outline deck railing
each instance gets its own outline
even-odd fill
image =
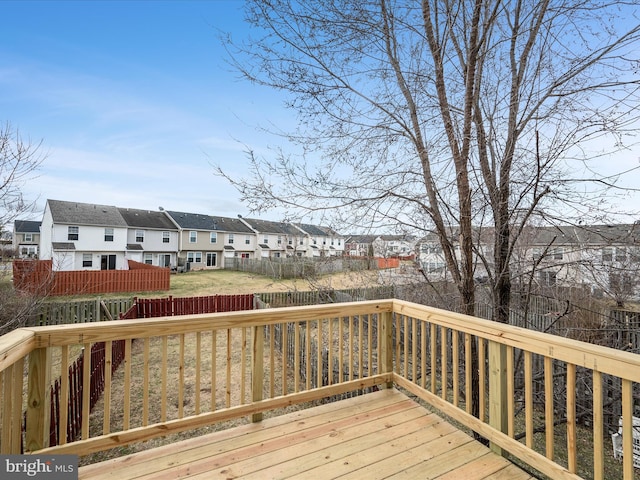
[[[264,412],[369,389],[398,386],[491,443],[493,449],[554,478],[614,478],[605,468],[605,458],[613,455],[604,420],[603,382],[619,382],[623,440],[623,461],[616,478],[633,479],[633,414],[638,407],[637,388],[640,381],[640,356],[396,300],[384,300],[140,320],[124,320],[91,324],[23,328],[0,338],[0,453],[70,453],[83,455],[238,418],[259,421]],[[49,444],[49,389],[53,378],[61,377],[61,399],[69,398],[69,386],[64,373],[80,351],[104,341],[108,359],[114,341],[125,341],[124,362],[115,373],[105,366],[103,397],[93,412],[89,412],[89,391],[84,391],[80,440],[68,444],[63,434],[54,447]],[[574,391],[587,371],[592,392],[592,414],[577,416]],[[69,413],[61,407],[59,432],[65,432]],[[91,365],[85,361],[83,375],[89,378]],[[535,389],[537,375],[542,379],[542,390]],[[26,431],[22,434],[22,419],[26,410]],[[541,373],[533,368],[536,364],[544,365]]]

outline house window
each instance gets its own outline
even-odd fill
[[[82,266],[85,267],[92,267],[92,254],[86,254],[86,252],[83,256]]]
[[[229,234],[228,237],[228,244],[233,244],[234,242],[234,234]]]
[[[245,243],[246,245],[250,245],[251,241],[251,237],[249,236],[245,236]]]
[[[197,231],[190,231],[189,234],[189,243],[197,243]]]
[[[152,265],[153,263],[153,257],[151,253],[145,253],[144,258],[144,263],[147,264]]]
[[[613,258],[613,253],[612,248],[608,247],[606,247],[602,249],[602,262],[611,262]]]
[[[217,233],[215,232],[210,232],[210,243],[217,243]]]
[[[263,239],[263,243],[266,244],[268,244],[268,238],[266,235]]]
[[[315,237],[313,240],[313,244],[316,245],[317,244],[317,240]]]
[[[242,259],[249,259],[249,253],[242,253],[241,256]]]
[[[280,258],[281,256],[280,252],[275,252],[274,255],[275,258]]]
[[[33,234],[31,233],[25,233],[24,236],[24,241],[27,242],[32,242],[33,240]]]
[[[280,245],[282,244],[282,238],[279,234],[277,237],[277,244]]]
[[[331,242],[332,247],[334,244],[334,240],[332,237]]]
[[[341,244],[341,239],[338,239],[338,246],[342,245]]]
[[[114,229],[112,228],[105,228],[104,237],[104,241],[107,242],[113,242],[114,240]]]
[[[190,263],[201,263],[202,261],[202,252],[188,252],[187,255],[187,262]]]
[[[209,267],[213,267],[217,266],[217,254],[213,252],[208,252],[206,258],[206,265]]]
[[[542,271],[538,273],[539,281],[542,286],[555,286],[556,284],[557,277],[557,273],[553,271]]]
[[[164,232],[162,232],[162,243],[170,243],[170,232],[166,231]]]
[[[563,258],[563,249],[561,248],[556,248],[552,250],[552,255],[554,260],[562,260]]]
[[[293,239],[289,239],[288,242],[289,245],[292,245],[293,243]]]
[[[78,240],[79,238],[79,227],[77,226],[69,226],[68,229],[68,240]]]
[[[135,241],[138,242],[144,242],[144,230],[136,230],[135,233]]]
[[[299,245],[303,245],[303,239],[302,237],[299,241]]]
[[[622,247],[618,247],[616,248],[615,249],[615,261],[621,262],[625,262],[627,258],[627,252],[626,248]]]

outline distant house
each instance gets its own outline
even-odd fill
[[[179,229],[163,211],[155,211],[124,208],[118,208],[128,227],[127,233],[126,254],[127,258],[142,263],[168,268],[177,267],[179,239]]]
[[[81,270],[85,269],[102,270],[127,269],[127,242],[128,226],[117,207],[55,200],[47,200],[42,220],[40,244],[40,260],[52,260],[53,270]]]
[[[283,258],[291,256],[307,256],[308,252],[308,247],[305,241],[305,237],[304,233],[292,225],[287,223],[246,218],[239,218],[246,225],[255,233],[257,245],[256,258]]]
[[[179,240],[180,264],[188,265],[190,269],[211,269],[224,268],[224,258],[254,258],[256,247],[256,237],[254,231],[239,219],[175,211],[165,211],[166,215],[168,215],[179,229]]]
[[[344,238],[334,230],[328,227],[318,226],[300,223],[294,225],[304,233],[307,240],[306,242],[310,248],[310,256],[314,257],[337,256],[342,256],[345,251],[345,245]]]
[[[354,235],[347,237],[345,249],[348,255],[355,256],[372,256],[385,258],[400,257],[414,257],[417,239],[408,235],[399,235],[375,234],[373,235]]]
[[[21,220],[16,220],[14,223],[13,238],[12,242],[13,248],[19,258],[37,258],[39,250],[41,221]]]
[[[534,226],[526,227],[521,234],[511,259],[510,268],[514,283],[521,282],[542,289],[561,287],[579,287],[600,295],[605,295],[619,302],[640,298],[640,224]],[[451,280],[451,275],[446,265],[444,255],[437,236],[431,233],[419,241],[419,263],[424,274],[431,280]],[[493,268],[493,228],[475,228],[476,241],[475,278],[479,283],[489,279],[486,267]],[[454,228],[450,237],[457,243],[458,233]],[[459,259],[460,251],[456,246],[455,252]]]

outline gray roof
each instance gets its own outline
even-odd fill
[[[199,214],[183,212],[169,211],[167,212],[180,227],[184,229],[216,231],[222,231],[238,233],[253,233],[253,231],[238,219],[224,217],[220,217],[203,214]]]
[[[14,220],[14,233],[40,233],[40,229],[41,223],[40,221],[20,220]]]
[[[164,212],[125,208],[118,208],[118,209],[128,226],[148,229],[169,230],[177,230],[177,228]]]
[[[302,233],[292,225],[287,223],[255,219],[249,219],[245,218],[244,221],[250,225],[253,229],[259,233],[283,234],[294,235],[299,235]]]
[[[126,227],[127,225],[124,219],[116,207],[111,206],[91,204],[54,200],[48,200],[47,202],[50,208],[54,223],[74,225],[90,225],[103,226]]]
[[[335,235],[337,234],[330,229],[331,228],[319,226],[307,224],[296,224],[296,226],[308,234],[314,236],[328,236]]]
[[[379,235],[352,235],[347,238],[346,243],[371,244],[375,240],[381,236]]]

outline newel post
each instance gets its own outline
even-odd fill
[[[394,356],[393,345],[393,312],[384,312],[380,314],[380,333],[381,337],[380,346],[381,349],[380,354],[380,373],[393,373],[393,360]],[[393,388],[393,382],[387,382],[386,388]]]
[[[508,418],[507,414],[508,410],[507,385],[507,349],[506,345],[490,340],[488,344],[489,378],[489,422],[492,427],[504,433],[508,433]],[[502,449],[493,443],[489,446],[495,452],[501,455],[503,454]]]
[[[252,370],[252,401],[255,402],[263,400],[264,378],[264,338],[265,326],[254,326],[252,329],[252,362],[251,366]],[[258,422],[262,421],[263,415],[261,412],[252,414],[252,422]]]
[[[29,353],[28,368],[28,381],[26,421],[26,431],[25,450],[31,452],[36,451],[49,446],[50,404],[50,378],[51,348],[39,348]]]

